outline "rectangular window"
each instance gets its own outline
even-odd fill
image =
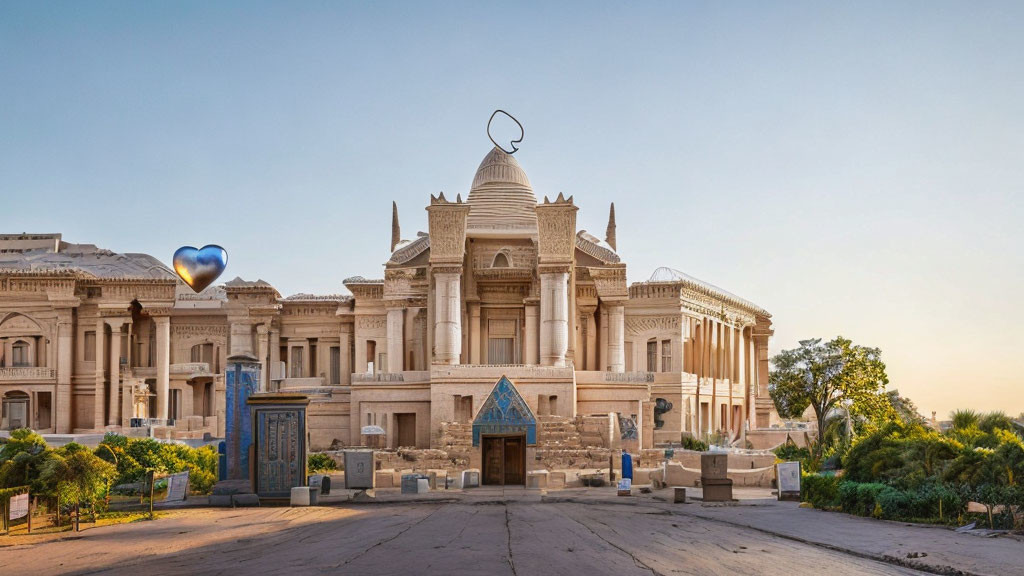
[[[12,349],[12,359],[14,367],[26,367],[30,366],[29,360],[28,356],[29,356],[28,352],[29,348],[27,344],[21,343],[14,345]]]
[[[657,341],[649,341],[647,344],[647,372],[653,372],[657,371]]]
[[[302,377],[303,369],[302,363],[303,349],[300,347],[293,347],[292,352],[290,376],[293,378],[298,378]]]
[[[662,340],[661,346],[662,372],[672,372],[672,353],[671,340]]]
[[[330,383],[336,385],[341,384],[340,370],[341,358],[340,347],[335,346],[330,348]]]
[[[173,420],[177,420],[181,418],[181,390],[173,389],[170,392],[168,418]]]
[[[84,334],[83,346],[84,344],[84,361],[95,361],[96,345],[96,331],[87,331]]]
[[[515,364],[515,338],[488,338],[488,355],[487,364]]]

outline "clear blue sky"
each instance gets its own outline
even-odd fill
[[[894,386],[940,416],[957,406],[1024,411],[1024,206],[1024,3],[959,2],[611,3],[606,5],[445,3],[7,2],[0,7],[0,232],[61,232],[70,241],[153,254],[166,262],[178,245],[220,243],[232,254],[227,277],[264,278],[284,292],[337,292],[348,275],[380,276],[387,256],[391,200],[398,202],[406,238],[427,227],[424,208],[432,192],[467,193],[476,166],[491,146],[483,129],[494,108],[507,109],[524,123],[526,136],[517,155],[539,195],[573,194],[581,208],[578,225],[602,236],[609,202],[616,201],[619,249],[635,282],[665,264],[724,287],[773,311],[776,327],[773,352],[807,337],[843,335],[883,349]]]

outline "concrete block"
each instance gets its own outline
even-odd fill
[[[686,487],[674,487],[674,492],[673,503],[686,503]]]
[[[379,470],[375,472],[375,486],[378,488],[394,488],[394,477],[393,470]]]
[[[546,489],[548,484],[548,476],[549,474],[547,470],[540,470],[536,471],[527,472],[526,484],[527,488],[534,489]]]
[[[548,488],[564,488],[566,485],[566,473],[563,471],[551,471],[548,475]]]
[[[430,480],[427,478],[417,478],[417,493],[428,493],[430,490]]]
[[[732,484],[732,480],[725,478],[721,479],[715,478],[702,478],[703,502],[729,502],[733,500]]]
[[[214,494],[209,497],[209,505],[215,507],[232,507],[233,504],[232,499],[232,495],[228,494]]]
[[[258,495],[254,494],[237,494],[231,497],[235,507],[259,507],[260,503]]]
[[[727,478],[728,472],[728,456],[724,453],[701,453],[701,478],[722,479]]]
[[[290,505],[294,507],[299,506],[310,506],[310,491],[308,487],[304,486],[300,486],[291,488],[290,497]]]
[[[476,469],[471,469],[465,470],[459,475],[459,482],[457,487],[462,489],[479,487],[480,483],[480,471]]]

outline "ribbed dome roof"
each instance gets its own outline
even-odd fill
[[[491,150],[478,167],[467,200],[471,207],[467,220],[467,233],[524,232],[536,233],[537,222],[535,209],[537,202],[529,181],[519,164],[512,156],[496,147]]]

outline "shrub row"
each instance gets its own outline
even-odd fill
[[[902,489],[882,483],[864,483],[849,481],[833,476],[809,475],[802,478],[802,500],[820,509],[837,509],[855,515],[905,521],[932,521],[955,518],[964,512],[970,496],[965,489],[937,482],[923,485],[915,489]]]

